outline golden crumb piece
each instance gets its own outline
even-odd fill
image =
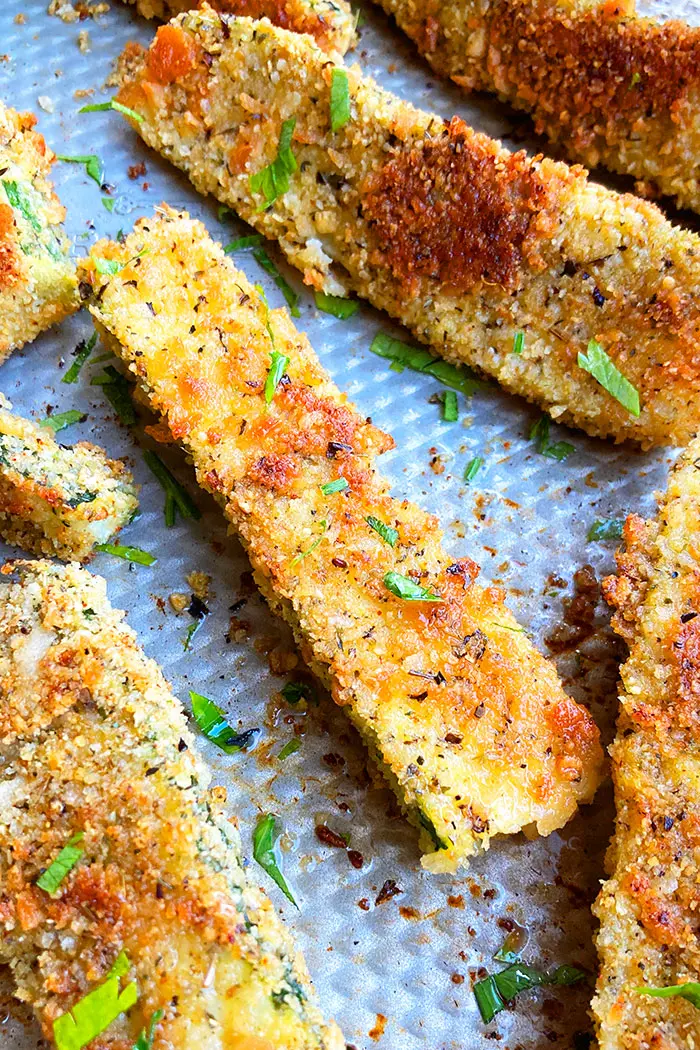
[[[617,814],[616,827],[606,860],[609,874],[593,909],[601,924],[597,939],[601,970],[593,1005],[600,1050],[696,1050],[700,1045],[700,1008],[680,996],[656,997],[639,990],[645,987],[666,988],[700,980],[700,952],[698,948],[698,831],[700,827],[700,756],[697,751],[700,704],[700,440],[693,441],[677,463],[655,520],[648,523],[632,514],[625,524],[625,549],[617,555],[618,575],[605,581],[606,597],[616,610],[612,623],[631,649],[621,672],[620,713],[617,736],[611,750]]]
[[[257,887],[258,873],[247,875],[237,830],[220,809],[226,793],[209,790],[210,775],[200,758],[183,712],[155,662],[145,657],[133,632],[107,601],[105,581],[81,568],[41,561],[7,563],[0,586],[0,756],[4,770],[0,816],[0,961],[10,965],[19,999],[32,1006],[51,1045],[87,1045],[58,1038],[67,1013],[103,984],[118,959],[122,964],[121,990],[132,989],[123,1013],[82,1009],[96,1028],[87,1040],[108,1050],[130,1050],[155,1016],[156,1046],[205,1050],[341,1050],[346,1046],[336,1025],[324,1023],[316,1004],[305,964],[267,897]],[[43,885],[38,882],[69,842],[77,852],[68,868]]]
[[[509,151],[455,117],[448,123],[385,92],[356,68],[335,67],[310,39],[261,22],[220,16],[205,6],[160,28],[148,52],[130,44],[121,59],[119,101],[141,114],[132,124],[145,141],[186,172],[198,190],[215,196],[279,245],[311,286],[337,296],[355,291],[405,324],[419,340],[452,363],[472,366],[498,379],[505,388],[535,401],[559,421],[575,424],[593,435],[635,440],[644,446],[686,442],[700,427],[700,236],[672,225],[655,205],[590,183],[581,168]],[[331,91],[342,87],[348,77],[350,117],[339,129],[331,129]],[[270,173],[283,136],[291,136],[281,180]]]
[[[257,584],[273,609],[289,621],[304,658],[358,727],[410,818],[420,829],[426,867],[452,871],[499,834],[511,834],[531,824],[543,835],[564,824],[597,787],[602,757],[597,730],[587,711],[565,695],[553,667],[537,652],[506,606],[501,588],[476,586],[477,566],[468,558],[455,560],[443,549],[437,521],[413,504],[390,497],[387,482],[376,472],[375,457],[393,446],[391,438],[362,417],[324,371],[306,338],[294,326],[285,310],[271,310],[199,223],[163,205],[155,217],[140,220],[123,244],[100,241],[81,265],[80,277],[90,310],[108,345],[124,360],[146,400],[194,462],[198,482],[218,500],[249,554]],[[279,671],[291,665],[281,652],[270,665]],[[100,258],[118,265],[96,268]]]

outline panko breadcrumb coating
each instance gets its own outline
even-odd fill
[[[265,16],[274,24],[294,32],[309,33],[324,51],[335,51],[342,55],[356,43],[356,20],[349,3],[344,0],[213,0],[211,7],[222,13],[259,19]],[[136,5],[137,11],[146,18],[155,18],[163,21],[197,7],[199,0],[125,0]]]
[[[47,178],[55,158],[41,134],[33,130],[37,119],[31,113],[19,113],[0,104],[0,363],[15,349],[31,341],[43,330],[75,311],[78,306],[75,268],[69,257],[69,244],[62,227],[65,211]]]
[[[562,145],[571,158],[593,168],[600,165],[654,185],[684,206],[700,211],[700,28],[677,21],[660,22],[637,15],[634,0],[609,3],[586,0],[499,0],[485,4],[475,0],[376,0],[416,43],[433,68],[466,89],[491,92],[518,108],[532,114],[537,132]]]
[[[325,1025],[316,1007],[305,966],[270,903],[244,871],[238,832],[222,814],[223,788],[209,789],[210,775],[200,759],[182,711],[155,662],[145,657],[123,616],[108,605],[104,580],[80,568],[41,561],[7,563],[0,591],[0,961],[10,964],[18,997],[33,1006],[47,1040],[55,1046],[54,1023],[102,984],[122,952],[127,958],[121,988],[136,982],[137,1001],[88,1044],[101,1050],[132,1050],[140,1034],[155,1019],[155,1050],[339,1050],[346,1046],[335,1024]],[[81,857],[54,890],[36,884],[66,844],[80,834]]]
[[[700,427],[700,236],[672,226],[655,206],[590,183],[582,169],[509,151],[456,118],[447,123],[392,96],[355,70],[335,66],[308,38],[259,22],[221,16],[205,6],[162,27],[147,52],[132,44],[121,58],[119,101],[141,114],[132,124],[144,140],[186,172],[199,191],[212,193],[268,237],[276,239],[310,285],[333,295],[355,291],[403,322],[417,337],[450,362],[471,365],[495,377],[507,388],[538,403],[560,421],[572,423],[594,435],[633,439],[644,445],[686,442]],[[593,339],[640,396],[641,414],[636,416],[577,363]],[[346,71],[349,78],[350,120],[337,131],[331,130],[331,83]],[[278,162],[277,151],[291,133],[291,144]],[[518,338],[523,352],[513,353]]]
[[[304,335],[295,329],[286,310],[272,310],[197,222],[164,206],[154,218],[140,220],[123,244],[99,241],[79,269],[89,308],[108,345],[124,360],[150,405],[193,461],[199,483],[216,497],[250,556],[257,584],[272,607],[290,623],[304,659],[356,724],[412,822],[420,827],[426,867],[452,871],[499,834],[514,833],[531,824],[542,835],[564,824],[597,787],[602,757],[597,730],[587,711],[565,695],[552,665],[539,654],[506,607],[502,589],[475,585],[478,568],[469,558],[454,560],[442,547],[438,522],[413,504],[389,497],[387,483],[376,471],[374,459],[394,442],[357,412],[326,374]]]
[[[664,987],[700,981],[698,843],[700,824],[700,755],[698,751],[700,699],[700,439],[690,444],[672,474],[656,520],[648,522],[631,515],[625,526],[626,551],[618,555],[618,576],[606,580],[606,597],[617,610],[612,623],[631,648],[622,670],[621,712],[612,753],[617,815],[616,829],[607,858],[609,875],[594,908],[601,925],[597,940],[601,971],[593,1004],[600,1050],[692,1050],[700,1048],[700,1009],[681,997],[656,998],[637,991],[642,986]]]
[[[132,475],[122,461],[109,459],[102,448],[83,441],[70,448],[58,443],[50,427],[38,425],[9,411],[11,406],[0,393],[0,536],[8,542],[34,554],[54,555],[65,560],[86,561],[93,552],[95,544],[107,542],[132,519],[138,508]]]

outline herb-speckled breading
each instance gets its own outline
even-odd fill
[[[700,427],[700,237],[671,225],[656,206],[590,183],[582,169],[509,151],[456,118],[447,123],[392,96],[354,69],[349,69],[350,121],[332,132],[330,97],[335,65],[308,38],[261,22],[219,16],[205,6],[161,28],[148,52],[132,44],[122,56],[120,101],[142,115],[135,127],[144,140],[186,172],[199,191],[212,193],[266,235],[277,240],[308,283],[335,295],[352,289],[403,322],[422,341],[451,362],[470,364],[497,378],[506,388],[539,403],[559,420],[574,423],[592,434],[634,439],[644,445],[686,442]],[[607,387],[578,363],[593,341],[601,347]],[[626,378],[642,405],[638,417],[608,391]],[[520,332],[523,352],[512,353]]]
[[[358,726],[410,819],[420,827],[427,867],[452,870],[497,835],[534,824],[542,835],[565,823],[580,802],[590,799],[599,779],[601,756],[597,730],[587,711],[565,696],[553,667],[535,649],[506,606],[501,588],[476,586],[477,566],[469,559],[454,560],[443,550],[437,521],[411,503],[392,498],[373,462],[393,441],[357,412],[326,374],[304,335],[295,329],[286,310],[272,310],[196,221],[165,207],[154,218],[141,220],[123,244],[99,241],[79,271],[90,309],[111,348],[124,359],[150,404],[194,462],[199,483],[217,498],[252,560],[256,581],[272,607],[289,621],[305,659]]]
[[[109,459],[101,448],[83,441],[70,448],[58,444],[50,427],[38,425],[8,411],[9,404],[0,394],[0,534],[7,542],[37,554],[54,555],[66,560],[84,561],[92,554],[95,544],[106,542],[131,520],[138,507],[132,476],[122,461]]]
[[[69,243],[62,230],[65,210],[53,191],[48,175],[55,158],[41,134],[33,130],[37,119],[29,113],[19,113],[0,104],[0,363],[15,349],[34,339],[40,332],[73,312],[78,306],[75,268],[69,257]]]
[[[265,17],[275,24],[291,31],[309,33],[323,50],[343,54],[354,45],[356,20],[349,3],[344,0],[213,0],[212,7],[219,12],[240,16],[249,16],[257,19]],[[135,4],[139,13],[148,18],[156,18],[164,21],[198,6],[197,0],[125,0]]]
[[[630,655],[622,669],[621,708],[617,737],[611,751],[618,821],[607,859],[610,878],[603,886],[594,910],[601,923],[597,939],[601,970],[593,1006],[600,1050],[696,1050],[700,1045],[700,1009],[680,996],[654,997],[636,990],[642,987],[666,987],[700,980],[698,850],[700,822],[700,756],[698,752],[700,697],[700,441],[692,442],[672,473],[656,519],[650,523],[631,515],[625,526],[626,551],[618,555],[618,576],[606,580],[606,597],[616,609],[613,624],[630,646]]]
[[[570,157],[591,167],[603,166],[653,184],[684,206],[700,211],[700,28],[677,21],[659,21],[637,15],[634,0],[612,3],[573,0],[498,0],[485,4],[472,0],[377,0],[414,41],[435,70],[470,91],[488,91],[534,116],[536,131],[563,145]]]
[[[103,580],[80,568],[41,561],[6,564],[0,596],[0,958],[11,966],[18,996],[33,1007],[52,1046],[55,1021],[101,984],[123,951],[127,960],[122,985],[136,981],[137,1001],[89,1045],[105,1050],[132,1050],[141,1031],[163,1010],[156,1027],[155,1050],[342,1050],[345,1044],[335,1024],[325,1025],[316,1007],[305,966],[270,903],[244,871],[238,833],[222,814],[222,789],[209,789],[210,775],[198,756],[182,710],[154,661],[146,658],[121,613],[110,608]],[[36,884],[66,845],[82,834],[79,860],[53,891]]]

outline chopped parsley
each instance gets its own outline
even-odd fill
[[[296,117],[291,117],[283,122],[281,127],[276,157],[273,162],[260,171],[250,176],[249,184],[252,194],[262,194],[264,199],[258,207],[257,211],[264,211],[270,208],[280,196],[287,192],[289,188],[289,177],[297,170],[298,165],[291,146],[296,121]]]
[[[120,979],[128,972],[130,965],[126,953],[122,951],[107,975],[106,980],[73,1006],[70,1011],[55,1019],[53,1023],[53,1032],[57,1050],[81,1050],[111,1025],[116,1018],[130,1009],[138,1000],[137,984],[131,981],[120,993]]]
[[[39,422],[40,426],[50,427],[55,434],[62,430],[79,422],[83,422],[87,419],[87,415],[77,410],[69,410],[62,413],[57,413],[46,417]]]
[[[318,699],[314,690],[309,684],[301,681],[290,681],[280,690],[281,694],[287,703],[294,706],[303,700],[316,705],[318,704]]]
[[[344,127],[349,121],[351,116],[348,74],[345,70],[334,68],[332,72],[330,95],[330,113],[331,129],[334,133]]]
[[[383,578],[384,585],[395,596],[407,601],[419,601],[442,602],[443,600],[440,596],[417,584],[413,580],[394,571],[389,571]]]
[[[523,331],[517,331],[514,336],[512,352],[517,355],[521,355],[523,351],[525,343],[525,336]]]
[[[520,992],[544,985],[572,985],[586,978],[586,974],[576,967],[563,965],[548,973],[522,963],[515,963],[505,969],[474,984],[473,991],[484,1023],[488,1023],[500,1012],[505,1009],[506,1003],[515,998]]]
[[[64,879],[82,858],[84,851],[81,845],[85,833],[81,831],[73,835],[44,872],[39,877],[36,882],[39,888],[50,894],[56,893]]]
[[[529,433],[529,439],[535,442],[537,453],[560,462],[566,460],[576,449],[571,443],[564,441],[551,442],[550,437],[551,420],[547,415],[543,415],[531,427]]]
[[[18,210],[36,233],[42,232],[42,223],[37,215],[32,201],[23,184],[14,180],[3,180],[3,186],[9,202],[14,209]]]
[[[116,111],[133,120],[142,123],[144,118],[132,109],[120,103],[114,98],[102,103],[90,104],[81,107],[78,111],[79,113],[105,111]]]
[[[588,541],[596,541],[617,540],[621,539],[623,535],[624,519],[611,518],[607,519],[596,520],[591,526],[586,537]]]
[[[355,300],[327,294],[322,292],[315,292],[315,304],[317,308],[323,312],[330,314],[342,320],[348,319],[356,313],[359,308],[359,302]]]
[[[340,477],[319,486],[321,491],[325,495],[330,495],[344,491],[349,488],[349,483],[345,477]]]
[[[201,517],[201,513],[187,492],[171,473],[156,453],[150,450],[144,450],[144,461],[161,485],[166,494],[165,511],[165,520],[166,526],[171,527],[175,524],[176,512],[180,513],[183,519],[192,519],[197,520]]]
[[[446,390],[442,396],[442,417],[445,422],[454,422],[458,421],[459,416],[457,395],[454,390]]]
[[[194,720],[203,734],[220,749],[228,754],[232,754],[249,749],[259,737],[260,730],[256,728],[236,734],[226,719],[224,711],[212,701],[200,694],[190,691],[190,696]]]
[[[617,368],[601,345],[594,340],[590,340],[587,349],[587,353],[578,352],[578,365],[594,377],[604,389],[635,417],[639,417],[641,411],[639,393],[633,385]]]
[[[301,740],[298,738],[292,738],[281,749],[277,756],[278,760],[282,761],[293,754],[299,751],[301,747]]]
[[[126,545],[106,543],[100,543],[95,546],[95,550],[115,556],[127,561],[137,563],[146,566],[150,566],[156,562],[156,557],[145,551],[137,547]]]
[[[62,378],[62,383],[69,384],[73,384],[77,382],[79,374],[84,364],[90,356],[95,347],[97,340],[97,332],[94,332],[88,341],[83,341],[79,343],[74,352],[74,360],[70,367]]]
[[[465,482],[469,483],[474,480],[479,471],[483,465],[484,461],[482,457],[476,457],[472,458],[466,466],[463,477]]]
[[[259,820],[253,832],[253,857],[267,873],[273,879],[293,905],[298,908],[297,903],[280,869],[277,857],[276,844],[280,836],[281,831],[276,816],[269,812]]]
[[[157,1024],[164,1018],[164,1010],[158,1009],[152,1015],[147,1030],[143,1028],[132,1050],[152,1050],[155,1036],[155,1031]]]
[[[384,541],[392,547],[395,547],[399,537],[398,531],[394,528],[384,523],[376,517],[369,515],[365,519],[372,529],[377,532]]]
[[[682,984],[660,987],[641,986],[634,989],[637,994],[642,994],[665,998],[679,996],[687,1000],[695,1007],[700,1009],[700,982],[687,982]]]
[[[130,392],[130,386],[125,376],[112,366],[108,365],[101,376],[93,376],[90,384],[102,386],[105,395],[115,410],[120,421],[127,426],[135,425],[136,415]]]
[[[65,155],[57,155],[57,159],[61,161],[75,163],[84,165],[86,174],[101,187],[103,180],[103,164],[99,157],[94,154],[89,155],[77,155],[73,156]]]
[[[370,350],[379,356],[392,360],[392,369],[399,372],[406,368],[433,376],[445,385],[460,391],[470,397],[482,385],[471,371],[465,367],[458,368],[444,361],[438,360],[426,350],[404,343],[382,332],[377,332],[370,346]]]
[[[277,388],[281,380],[290,361],[289,357],[273,349],[270,356],[271,362],[264,388],[264,395],[266,403],[270,404],[274,397]]]

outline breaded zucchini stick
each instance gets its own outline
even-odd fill
[[[205,6],[160,29],[148,53],[132,44],[122,58],[120,100],[144,118],[135,127],[144,139],[186,172],[199,190],[212,193],[270,238],[275,238],[309,283],[334,295],[354,290],[404,323],[417,337],[450,362],[469,364],[497,378],[506,388],[539,403],[557,419],[577,425],[594,435],[631,438],[644,445],[686,442],[700,427],[700,237],[672,226],[655,206],[587,182],[584,171],[549,160],[510,153],[455,118],[449,124],[396,98],[349,69],[350,120],[337,131],[331,131],[331,86],[344,76],[308,38],[248,19],[221,18]],[[578,363],[594,345],[597,379]],[[180,37],[178,61],[169,65],[174,33]]]
[[[28,113],[19,113],[0,104],[0,363],[15,349],[31,341],[42,331],[76,310],[78,305],[75,268],[69,257],[69,243],[62,228],[65,211],[47,178],[55,158],[41,134],[33,130],[37,118]]]
[[[217,11],[238,16],[249,16],[257,19],[266,17],[274,24],[295,32],[309,33],[324,51],[345,54],[356,42],[356,20],[349,3],[344,0],[213,0],[211,6]],[[156,18],[162,21],[197,7],[199,0],[125,0],[136,5],[137,11],[146,18]]]
[[[454,560],[443,550],[437,520],[410,503],[391,498],[373,460],[394,442],[356,412],[326,374],[304,335],[296,330],[285,310],[272,310],[197,222],[166,207],[152,219],[141,220],[123,245],[99,241],[79,272],[95,322],[137,380],[150,405],[193,460],[199,483],[217,498],[251,558],[257,584],[272,607],[290,623],[305,660],[356,724],[411,820],[420,827],[426,867],[452,871],[496,835],[533,825],[544,835],[567,821],[580,801],[590,800],[599,779],[601,756],[597,730],[588,713],[564,694],[553,667],[538,653],[505,606],[501,588],[475,586],[477,567],[470,559]]]
[[[12,968],[18,997],[33,1006],[46,1039],[63,1050],[88,1044],[106,1050],[130,1050],[153,1020],[156,1050],[341,1050],[345,1045],[335,1024],[325,1025],[316,1007],[305,966],[269,901],[244,872],[238,832],[222,814],[222,788],[209,789],[210,776],[197,753],[182,710],[154,661],[146,658],[121,613],[110,608],[103,580],[80,568],[40,561],[7,563],[0,591],[0,760],[2,764],[0,819],[0,960]],[[89,996],[102,985],[118,958],[125,968],[119,986],[130,1008],[110,1011],[118,989],[98,1006]],[[81,853],[62,879],[51,866],[68,842]],[[70,1031],[68,1012],[90,1029],[87,1040]],[[48,870],[49,886],[36,884]]]
[[[499,0],[484,5],[476,0],[377,0],[416,43],[433,68],[468,90],[486,90],[533,116],[537,132],[562,145],[572,159],[593,167],[600,165],[653,184],[684,206],[700,211],[700,28],[677,21],[660,22],[637,15],[634,0],[611,3],[589,0]]]
[[[83,561],[90,557],[96,543],[106,542],[134,517],[138,504],[132,476],[122,461],[109,459],[103,449],[83,441],[70,448],[59,444],[49,426],[40,426],[9,411],[10,406],[0,393],[0,536],[8,542],[36,554],[54,555],[64,559]]]
[[[698,944],[698,836],[700,813],[700,439],[690,445],[673,472],[656,520],[649,523],[631,515],[625,526],[626,552],[618,556],[618,576],[606,580],[606,597],[617,609],[613,624],[630,645],[630,655],[622,669],[621,706],[617,737],[612,749],[617,821],[607,860],[610,873],[594,908],[601,925],[597,940],[601,971],[593,1004],[600,1050],[692,1050],[700,1046],[700,1010],[682,997],[655,997],[638,990],[643,987],[666,988],[700,979],[700,948]]]

